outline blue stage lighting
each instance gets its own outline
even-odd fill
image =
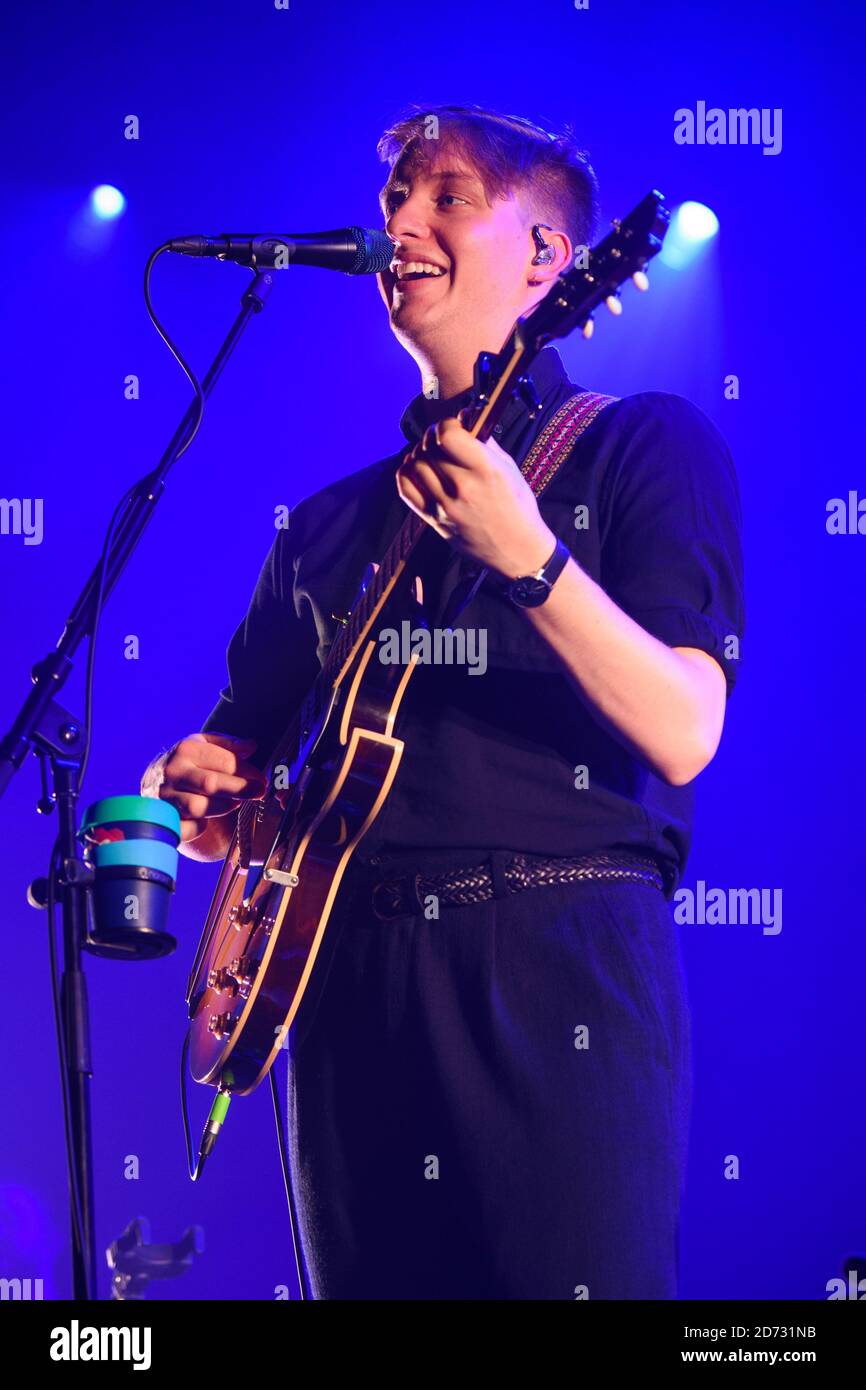
[[[116,218],[124,211],[126,204],[126,199],[119,189],[111,185],[104,184],[96,187],[91,194],[91,202],[92,210],[99,219],[106,220]]]
[[[685,267],[718,232],[719,224],[716,214],[706,205],[693,201],[686,201],[675,210],[659,259],[670,267],[679,269]]]

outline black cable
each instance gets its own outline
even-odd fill
[[[274,1111],[281,1168],[286,1195],[300,1299],[307,1301],[297,1230],[297,1220],[292,1194],[284,1132],[276,1082],[274,1065],[268,1070]],[[206,1154],[200,1155],[198,1162],[194,1164],[186,1087],[186,1065],[189,1049],[189,1029],[182,1044],[180,1072],[180,1087],[182,1119],[189,1177],[194,1183],[200,1179],[204,1168]]]
[[[68,1079],[66,1038],[63,1019],[58,972],[55,919],[55,861],[59,860],[60,841],[59,835],[55,840],[50,859],[47,892],[47,913],[50,974],[58,1053],[60,1064],[61,1086],[67,1165],[74,1238],[78,1255],[83,1258],[84,1250],[82,1234],[83,1228],[83,1206],[76,1178],[76,1166],[74,1162],[74,1148]]]
[[[101,555],[98,586],[90,635],[85,690],[85,718],[86,738],[78,781],[79,793],[83,785],[91,748],[93,693],[97,634],[101,614],[108,561],[114,534],[132,498],[151,484],[152,472],[146,474],[130,487],[117,504],[108,527]],[[205,401],[200,383],[181,353],[159,321],[153,306],[150,290],[150,279],[155,260],[169,248],[167,243],[153,251],[147,262],[144,274],[144,296],[146,308],[155,328],[181,367],[193,387],[198,408],[194,422],[185,441],[174,456],[172,463],[176,463],[191,445],[201,426]]]
[[[201,424],[204,408],[204,397],[202,389],[195,374],[176,345],[159,322],[153,307],[150,291],[150,279],[153,266],[158,257],[169,249],[170,243],[165,243],[151,254],[146,265],[144,275],[144,297],[147,310],[155,329],[168,347],[187,377],[194,390],[198,407],[198,413],[188,437],[176,454],[173,463],[177,461],[188,449],[196,436]]]
[[[189,1176],[192,1182],[198,1181],[204,1166],[203,1162],[193,1164],[192,1144],[191,1137],[185,1079],[186,1075],[186,1064],[189,1048],[189,1030],[187,1030],[182,1047],[180,1073],[180,1086],[182,1118]]]
[[[283,1179],[286,1193],[295,1262],[299,1289],[300,1299],[306,1301],[307,1295],[304,1282],[297,1230],[297,1222],[290,1182],[288,1158],[286,1151],[285,1138],[275,1076],[276,1063],[268,1071],[277,1132],[278,1145]]]
[[[187,1157],[188,1170],[191,1181],[195,1182],[200,1180],[207,1158],[214,1148],[232,1098],[232,1093],[227,1087],[220,1085],[210,1109],[200,1143],[198,1160],[193,1167],[191,1140],[185,1080],[190,1033],[188,1029],[182,1046],[180,1080],[182,1116]]]
[[[96,642],[103,601],[106,573],[111,543],[116,529],[130,501],[139,487],[139,483],[135,483],[120,499],[111,518],[104,542],[100,563],[99,579],[89,644],[85,683],[85,741],[78,781],[78,793],[82,788],[89,759],[92,735],[92,716]]]

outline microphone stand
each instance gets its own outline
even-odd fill
[[[65,1043],[61,1060],[70,1107],[71,1134],[70,1155],[73,1297],[84,1302],[96,1298],[96,1275],[90,1096],[91,1061],[86,978],[82,970],[82,952],[88,949],[87,895],[93,870],[84,861],[77,838],[77,803],[82,753],[88,742],[84,721],[71,714],[55,697],[72,671],[72,656],[82,639],[93,633],[101,567],[99,562],[85,584],[54,651],[32,668],[33,688],[0,746],[0,797],[30,750],[40,757],[43,793],[36,807],[41,814],[49,814],[57,804],[59,815],[59,866],[53,854],[48,879],[36,879],[27,894],[32,905],[43,907],[59,899],[63,926],[63,970],[61,988],[61,1017]],[[139,541],[164,490],[164,480],[197,419],[198,403],[193,399],[158,464],[131,496],[107,556],[103,603],[107,601]],[[207,399],[253,314],[262,311],[272,288],[274,272],[256,272],[241,297],[242,308],[202,382],[202,394]],[[50,766],[51,790],[46,764]]]

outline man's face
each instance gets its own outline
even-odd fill
[[[499,351],[515,320],[530,303],[530,262],[534,254],[530,215],[517,198],[497,199],[489,206],[480,177],[453,149],[438,150],[436,160],[412,173],[402,173],[399,160],[383,194],[386,230],[395,242],[395,257],[389,269],[378,276],[380,291],[389,312],[392,329],[405,346],[435,360],[449,340],[477,343],[477,350]],[[406,276],[405,267],[414,263],[416,273],[422,263],[434,268],[433,274]]]

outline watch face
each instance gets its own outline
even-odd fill
[[[514,581],[509,590],[509,594],[513,602],[524,607],[533,607],[538,606],[544,602],[550,591],[550,585],[544,580],[531,575]]]

